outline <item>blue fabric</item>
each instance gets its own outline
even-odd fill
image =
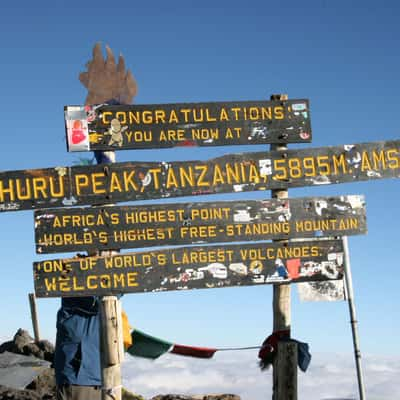
[[[306,372],[311,360],[311,355],[309,351],[309,344],[294,340],[295,341],[297,342],[298,346],[298,365],[302,372]]]
[[[96,297],[80,297],[78,298],[63,298],[61,307],[57,314],[57,333],[56,340],[54,364],[56,380],[57,385],[69,384],[85,386],[101,386],[100,351],[99,326],[100,320],[99,315],[98,302]]]
[[[96,150],[94,153],[97,164],[108,164],[112,163],[112,160],[108,157],[107,152]]]

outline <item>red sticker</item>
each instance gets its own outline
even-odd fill
[[[305,140],[309,138],[310,136],[311,135],[307,132],[304,132],[304,131],[300,133],[300,135],[301,139]]]
[[[86,135],[84,133],[82,129],[72,129],[72,135],[71,139],[73,144],[75,145],[80,143],[86,139]]]

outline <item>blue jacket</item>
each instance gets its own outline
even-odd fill
[[[54,363],[56,381],[57,385],[70,384],[85,386],[101,386],[100,350],[99,327],[100,320],[99,315],[98,301],[96,297],[80,297],[78,298],[63,298],[61,307],[57,314],[57,330]]]

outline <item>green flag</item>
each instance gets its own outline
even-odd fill
[[[167,352],[173,345],[172,343],[168,342],[141,332],[140,330],[134,329],[131,334],[132,338],[132,344],[127,350],[128,353],[132,355],[146,358],[155,359]]]

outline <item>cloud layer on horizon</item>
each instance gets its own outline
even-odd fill
[[[217,352],[212,360],[204,360],[167,354],[154,361],[133,357],[127,354],[122,370],[124,386],[136,393],[140,394],[147,398],[160,394],[177,393],[189,395],[194,394],[233,393],[241,396],[242,400],[263,400],[272,396],[272,370],[260,371],[257,362],[257,351],[241,351]],[[354,360],[351,355],[323,354],[315,354],[306,373],[299,372],[298,376],[299,398],[310,400],[358,399],[357,377]],[[400,398],[400,388],[398,384],[398,378],[400,374],[400,357],[368,356],[362,358],[366,394],[369,400],[391,400],[395,398]]]

